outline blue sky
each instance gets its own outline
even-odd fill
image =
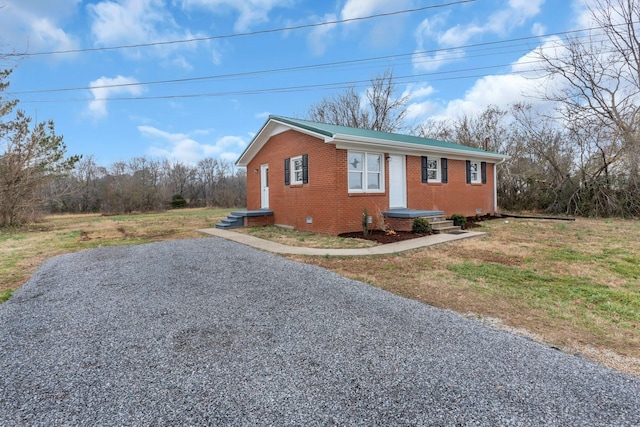
[[[587,27],[585,0],[394,0],[91,0],[0,0],[1,52],[27,55],[12,57],[0,64],[3,68],[15,67],[6,96],[19,98],[21,108],[38,120],[54,119],[57,132],[64,135],[69,154],[93,155],[101,165],[142,156],[194,163],[206,156],[235,161],[269,114],[304,117],[310,106],[354,83],[359,91],[366,91],[366,81],[392,67],[400,93],[409,96],[409,123],[417,124],[431,117],[452,117],[479,112],[489,104],[504,106],[522,99],[536,103],[529,95],[537,84],[523,73],[539,66],[531,61],[530,53],[554,37],[548,35]],[[410,10],[420,10],[370,18],[366,17]],[[151,45],[132,48],[117,48],[132,45]]]

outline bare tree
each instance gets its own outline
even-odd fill
[[[312,121],[387,132],[394,132],[400,130],[404,125],[403,121],[407,114],[406,105],[408,97],[395,97],[396,87],[391,69],[375,77],[371,81],[371,85],[366,91],[364,95],[359,94],[353,85],[344,92],[329,98],[325,97],[317,104],[312,105],[309,110],[307,116]]]
[[[640,3],[636,0],[594,0],[590,7],[590,15],[595,27],[586,39],[578,36],[568,38],[563,49],[543,49],[538,51],[538,56],[545,64],[549,74],[565,84],[562,90],[545,94],[546,98],[561,103],[560,111],[567,123],[578,122],[588,129],[600,128],[607,132],[597,132],[602,136],[607,136],[610,147],[600,146],[604,152],[616,151],[616,145],[620,142],[626,171],[624,175],[628,185],[636,193],[640,192],[640,36]]]

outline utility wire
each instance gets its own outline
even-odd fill
[[[192,38],[179,40],[175,40],[129,45],[76,49],[53,51],[30,53],[9,53],[4,55],[8,57],[29,57],[49,55],[117,50],[157,46],[225,39],[282,32],[344,23],[397,15],[417,12],[426,10],[447,7],[467,3],[475,2],[477,0],[458,0],[447,3],[436,5],[432,5],[416,8],[378,14],[360,17],[309,24],[255,31],[222,35]]]
[[[123,97],[97,98],[90,99],[84,98],[72,98],[68,99],[21,101],[26,102],[48,103],[55,102],[122,101],[147,100],[191,98],[213,97],[262,94],[269,93],[277,93],[296,92],[331,88],[336,89],[356,87],[363,85],[369,84],[370,80],[367,79],[363,80],[357,80],[316,84],[245,90],[187,94]],[[501,64],[453,70],[432,72],[400,76],[394,76],[395,81],[403,81],[403,83],[412,83],[421,82],[424,77],[440,76],[466,72],[500,68],[506,67],[512,64]],[[461,76],[451,76],[434,78],[430,81],[465,79],[478,77],[484,75]],[[501,75],[522,74],[543,71],[542,69],[530,69],[521,71],[513,71],[506,73],[496,74]],[[536,60],[520,62],[521,65],[526,65],[539,63],[544,61]]]
[[[475,49],[479,51],[484,50],[478,48],[487,47],[517,42],[523,42],[555,36],[563,36],[601,29],[601,27],[590,28],[550,33],[538,36],[531,36],[521,37],[504,40],[478,43],[406,53],[348,60],[279,68],[232,73],[195,77],[152,81],[97,85],[89,87],[78,87],[28,90],[24,91],[6,92],[7,94],[16,95],[38,93],[47,93],[72,91],[111,88],[179,83],[203,81],[208,80],[246,77],[256,75],[334,67],[369,62],[411,57],[412,58],[433,54],[449,52],[453,55],[459,55],[459,50],[466,49]],[[527,46],[526,42],[505,47]],[[518,51],[502,51],[501,53],[510,53]],[[473,58],[474,56],[465,55],[464,58]],[[427,60],[421,62],[431,62]]]

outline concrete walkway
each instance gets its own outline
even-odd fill
[[[319,256],[355,256],[389,254],[470,238],[475,237],[483,236],[487,233],[481,232],[466,231],[460,234],[436,234],[408,240],[366,248],[343,249],[317,248],[290,246],[255,237],[247,234],[214,228],[200,229],[198,231],[270,252],[280,254],[306,255]]]

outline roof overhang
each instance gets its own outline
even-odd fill
[[[467,148],[460,148],[442,147],[394,141],[383,139],[341,134],[333,134],[283,121],[270,117],[237,160],[236,165],[246,167],[271,137],[289,130],[294,130],[317,138],[326,143],[332,143],[339,149],[382,152],[392,154],[405,155],[445,157],[458,160],[480,160],[492,162],[504,162],[509,156],[478,150],[471,150]]]
[[[351,150],[373,150],[380,151],[391,154],[423,156],[431,154],[440,157],[445,157],[458,160],[482,160],[493,162],[503,161],[509,157],[492,152],[476,151],[471,151],[464,148],[459,149],[453,148],[424,145],[420,145],[395,141],[389,141],[381,139],[360,137],[356,137],[348,135],[336,134],[333,141],[337,148]]]
[[[300,132],[320,139],[326,142],[330,142],[334,139],[330,135],[326,135],[315,131],[283,122],[273,118],[269,118],[244,151],[240,156],[236,162],[236,166],[247,166],[249,163],[257,154],[271,137],[278,135],[292,129]]]

